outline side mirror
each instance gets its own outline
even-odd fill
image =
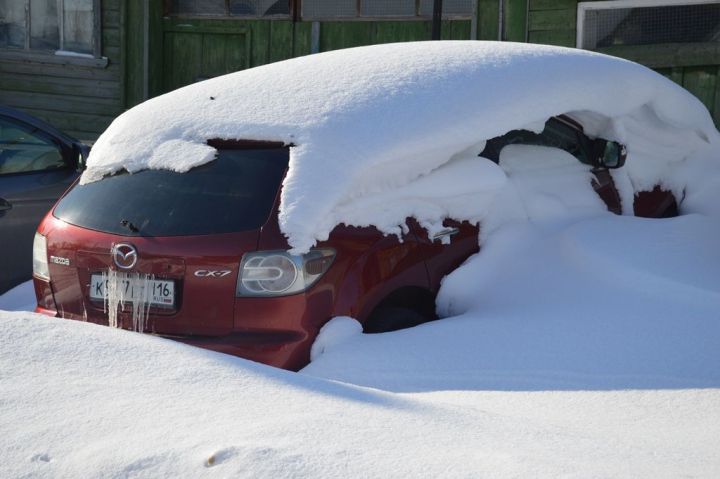
[[[76,143],[75,147],[78,157],[77,171],[83,171],[86,166],[86,162],[90,152],[91,146],[84,143]]]
[[[624,166],[627,154],[626,147],[618,142],[596,138],[594,147],[595,157],[595,161],[598,167],[611,169],[615,169]]]

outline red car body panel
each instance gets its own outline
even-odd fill
[[[175,281],[176,303],[174,308],[150,307],[145,332],[175,339],[179,341],[284,368],[296,370],[309,363],[310,348],[322,325],[334,316],[349,315],[363,322],[381,301],[394,291],[409,287],[419,288],[435,294],[441,279],[477,249],[477,228],[466,222],[450,246],[420,236],[420,228],[410,220],[411,230],[400,242],[395,236],[385,236],[373,228],[338,226],[319,247],[332,247],[336,253],[333,264],[317,283],[304,293],[275,297],[236,297],[235,293],[241,259],[244,253],[261,250],[288,250],[289,246],[280,231],[277,220],[279,196],[271,216],[260,230],[237,233],[179,237],[151,237],[123,236],[95,231],[65,223],[49,213],[37,231],[46,237],[48,256],[67,258],[70,265],[49,263],[50,282],[34,277],[38,307],[35,311],[55,316],[107,325],[108,315],[103,302],[89,299],[90,275],[116,268],[111,259],[111,248],[118,242],[133,244],[138,252],[138,263],[131,271]],[[133,315],[127,305],[118,315],[118,325],[131,330]],[[231,270],[230,274],[221,277],[195,276],[196,272],[206,270]]]

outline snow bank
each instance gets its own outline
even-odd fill
[[[302,373],[393,391],[434,391],[439,389],[529,391],[712,388],[720,395],[720,252],[716,246],[720,231],[720,219],[701,215],[656,220],[607,214],[583,220],[518,223],[499,229],[484,242],[482,250],[444,279],[437,303],[439,315],[449,318],[394,333],[353,337],[314,360]]]
[[[390,195],[460,156],[477,155],[482,149],[483,141],[520,127],[539,123],[564,112],[587,123],[589,132],[627,143],[629,153],[628,172],[636,188],[649,187],[660,178],[667,165],[683,161],[693,151],[719,138],[707,111],[695,97],[665,78],[637,64],[589,52],[555,47],[512,43],[446,41],[382,45],[330,52],[276,63],[201,82],[148,101],[119,116],[95,144],[81,181],[94,181],[124,168],[132,172],[147,168],[164,168],[182,171],[212,160],[212,150],[204,144],[210,138],[267,140],[291,144],[289,172],[283,185],[280,224],[296,253],[326,238],[337,223],[373,224],[386,233],[397,232],[410,210],[427,228],[438,227],[439,210],[456,217],[476,220],[486,216],[489,201],[473,201],[474,209],[448,190],[416,211],[404,201],[388,202],[359,218],[351,203],[366,204],[379,194]],[[480,179],[472,194],[480,195],[487,183]]]
[[[720,424],[717,390],[648,391],[500,392],[438,390],[420,394],[398,394],[308,377],[153,337],[86,323],[45,318],[30,313],[0,313],[0,431],[0,477],[7,478],[84,477],[183,478],[224,477],[242,478],[463,477],[557,477],[570,475],[601,477],[679,477],[717,478],[720,467],[715,438]],[[413,354],[415,365],[409,372],[401,368],[408,363],[385,363],[381,376],[399,383],[423,374],[421,355]],[[447,383],[465,373],[460,367]]]
[[[314,359],[302,373],[393,391],[416,392],[451,389],[470,390],[590,390],[710,388],[720,392],[720,250],[716,247],[720,231],[720,166],[715,151],[703,150],[679,164],[665,165],[668,183],[695,185],[683,195],[685,216],[663,220],[611,215],[590,185],[590,169],[562,150],[538,146],[510,145],[501,152],[499,167],[508,176],[490,218],[519,219],[498,226],[483,238],[481,250],[444,279],[437,300],[438,314],[446,319],[403,331],[380,335],[351,336]],[[615,172],[616,183],[632,181],[623,170]]]
[[[363,329],[362,325],[356,320],[349,317],[341,316],[332,319],[322,327],[318,335],[313,343],[310,355],[312,361],[324,353],[353,337],[362,333]]]
[[[608,213],[606,205],[593,189],[591,182],[594,177],[589,166],[581,163],[568,152],[555,148],[531,145],[509,145],[503,149],[500,155],[499,164],[503,171],[507,174],[509,186],[517,196],[517,201],[511,201],[509,192],[503,199],[503,205],[498,205],[499,211],[489,213],[501,217],[498,221],[509,218],[535,220],[564,219],[589,216]],[[525,215],[515,214],[509,215],[508,211],[512,204],[521,204]]]

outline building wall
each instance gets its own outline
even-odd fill
[[[161,0],[149,0],[156,3],[150,17],[156,24],[152,26],[149,51],[150,75],[147,96],[153,96],[202,78],[310,53],[314,51],[324,51],[383,42],[425,40],[430,37],[431,21],[351,21],[329,22],[292,22],[288,20],[243,20],[232,19],[162,18]],[[483,40],[499,40],[538,43],[575,47],[578,0],[502,0],[478,0],[475,38]],[[720,62],[720,44],[688,44],[606,48],[599,51],[636,61],[652,68],[686,88],[700,99],[714,116],[716,124],[720,124],[720,82],[718,78]],[[443,39],[467,39],[471,37],[471,22],[467,20],[443,21]],[[137,88],[128,94],[128,104],[135,104],[144,98]],[[128,39],[139,39],[142,35],[128,33]],[[129,77],[139,64],[129,68]]]
[[[123,36],[121,26],[123,22],[125,0],[102,0],[102,55],[107,57],[107,63],[46,55],[23,55],[19,52],[5,51],[0,52],[0,103],[22,110],[46,120],[58,128],[81,139],[93,139],[110,124],[114,117],[124,110],[125,102],[123,92]]]
[[[124,110],[144,100],[198,80],[310,53],[384,42],[423,40],[430,39],[431,21],[305,21],[223,18],[164,17],[164,0],[102,0],[102,53],[107,59],[107,64],[87,64],[60,57],[30,55],[26,58],[0,50],[0,103],[29,112],[82,139],[94,139]],[[475,38],[485,40],[525,41],[574,47],[576,34],[577,0],[482,0],[478,0]],[[656,45],[640,47],[611,47],[601,51],[643,63],[683,86],[700,98],[720,125],[720,44]],[[443,21],[442,37],[446,39],[469,39],[473,30],[470,20]]]
[[[345,21],[295,22],[284,20],[175,17],[160,18],[148,39],[148,67],[161,66],[148,73],[150,86],[143,95],[141,82],[128,82],[128,102],[134,104],[142,101],[145,96],[151,97],[199,80],[239,70],[312,53],[372,44],[402,41],[429,40],[431,36],[431,22],[414,20],[398,21]],[[443,21],[442,39],[471,39],[471,20]],[[130,61],[128,65],[128,78],[140,78],[142,74],[142,61]],[[142,33],[128,35],[128,51],[139,53]],[[157,11],[149,13],[151,18],[158,18]]]

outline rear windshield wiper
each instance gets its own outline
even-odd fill
[[[135,233],[139,232],[140,231],[138,227],[134,225],[131,221],[124,219],[120,221],[121,225],[127,228],[131,231]]]

